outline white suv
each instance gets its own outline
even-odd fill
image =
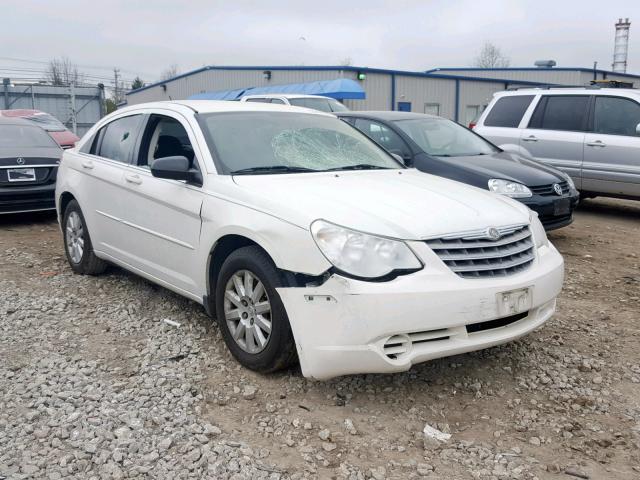
[[[419,362],[497,345],[521,336],[544,323],[553,313],[563,280],[563,259],[547,238],[537,215],[515,200],[446,179],[408,169],[358,131],[332,115],[301,108],[236,102],[178,101],[137,105],[117,111],[101,120],[82,138],[77,149],[66,151],[58,171],[56,200],[68,262],[76,273],[99,274],[110,261],[199,303],[215,316],[224,339],[233,355],[246,367],[265,372],[282,368],[298,358],[304,375],[321,379],[352,373],[404,371]]]
[[[515,151],[563,170],[571,176],[584,197],[591,197],[599,195],[640,199],[640,91],[632,89],[586,88],[573,88],[524,89],[497,93],[478,121],[474,131],[505,150]]]
[[[246,95],[239,100],[243,102],[271,103],[281,105],[288,105],[314,109],[325,112],[346,112],[350,109],[334,98],[316,95],[290,94],[262,94],[258,95]]]

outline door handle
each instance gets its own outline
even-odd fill
[[[130,183],[136,184],[138,185],[142,183],[142,179],[139,175],[135,174],[125,174],[125,180]]]
[[[522,138],[523,141],[536,142],[539,140],[533,135],[530,135],[530,136]]]
[[[599,140],[597,140],[593,142],[588,142],[587,145],[593,147],[606,147],[606,144]]]
[[[81,162],[81,166],[86,169],[92,169],[94,168],[94,164],[92,161],[88,160],[85,160]]]

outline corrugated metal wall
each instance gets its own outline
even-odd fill
[[[398,102],[411,102],[411,111],[421,113],[425,113],[426,105],[439,105],[439,115],[448,118],[453,119],[455,115],[455,81],[446,79],[435,79],[424,77],[419,77],[396,75],[396,86],[395,93],[396,109],[398,109]]]
[[[366,99],[362,100],[347,100],[344,102],[347,107],[355,111],[370,110],[391,110],[391,99],[390,95],[391,89],[391,75],[387,74],[373,73],[367,73],[365,79],[359,82],[366,93]],[[343,76],[357,81],[357,72],[345,72]]]
[[[236,70],[212,69],[195,73],[166,83],[166,92],[161,85],[128,94],[128,104],[171,99],[184,99],[194,94],[210,91],[238,89],[257,86],[299,83],[340,78],[349,78],[357,81],[357,72],[350,70],[271,70],[271,80],[265,80],[262,70]],[[395,94],[396,110],[399,102],[411,103],[411,111],[423,113],[437,113],[445,118],[456,119],[456,79],[440,79],[431,77],[384,73],[366,72],[366,79],[359,81],[366,93],[366,100],[346,100],[345,105],[354,111],[371,110],[392,110],[392,83],[395,75]],[[460,94],[458,118],[461,123],[468,123],[471,107],[483,108],[488,102],[494,92],[504,89],[504,83],[460,80]]]
[[[500,82],[484,82],[460,80],[460,91],[458,121],[462,124],[466,126],[475,119],[486,107],[493,97],[494,93],[505,89],[504,83]]]
[[[634,88],[640,88],[640,76],[626,76],[618,75],[611,73],[607,73],[599,72],[596,74],[597,80],[614,80],[622,82],[629,82],[633,83]],[[581,84],[587,84],[594,79],[593,73],[589,72],[581,72]]]
[[[0,85],[0,109],[36,109],[51,114],[63,123],[72,131],[73,117],[71,91],[69,87],[57,86],[8,84],[10,85]],[[76,132],[80,137],[103,116],[103,91],[97,87],[74,87],[75,101]]]

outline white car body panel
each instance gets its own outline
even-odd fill
[[[74,150],[65,151],[58,173],[56,200],[59,216],[61,195],[72,194],[82,208],[97,257],[106,259],[204,305],[212,294],[209,283],[210,254],[222,237],[238,234],[262,246],[279,269],[318,277],[327,273],[327,280],[316,286],[302,285],[278,288],[291,325],[304,375],[321,379],[351,373],[402,371],[421,361],[491,346],[517,338],[545,322],[553,312],[563,277],[563,260],[553,246],[546,244],[538,248],[533,264],[524,271],[506,277],[466,279],[453,273],[422,240],[494,227],[529,224],[531,212],[522,204],[512,199],[411,169],[403,170],[349,171],[300,174],[231,176],[219,175],[194,111],[294,111],[320,115],[326,114],[305,109],[271,104],[205,101],[201,102],[165,102],[131,107],[106,118],[93,127]],[[80,151],[98,129],[115,118],[138,112],[170,114],[180,120],[190,136],[203,176],[202,188],[179,181],[155,178],[148,169],[105,159]],[[312,222],[318,218],[368,233],[406,241],[425,266],[420,271],[383,282],[356,280],[331,272],[331,265],[316,245],[309,230]],[[497,294],[526,287],[531,293],[529,316],[507,326],[467,336],[464,325],[490,320],[499,316]],[[443,328],[452,330],[448,343],[435,342],[415,345],[408,354],[393,360],[384,355],[383,344],[390,336]],[[545,243],[534,237],[537,244]]]
[[[320,218],[363,232],[405,240],[430,238],[452,232],[459,232],[484,228],[489,224],[499,226],[528,223],[529,209],[520,203],[504,196],[498,196],[499,203],[491,192],[411,169],[392,171],[387,170],[369,171],[333,172],[303,175],[275,175],[266,182],[259,176],[239,176],[233,178],[239,186],[255,193],[255,201],[259,202],[274,213],[281,209],[291,209],[287,214],[295,224],[307,229],[313,220]],[[440,215],[454,203],[459,210],[460,216]],[[474,196],[475,201],[470,203],[462,199],[468,194]],[[420,206],[420,214],[416,216],[416,206]]]
[[[540,249],[535,267],[515,276],[487,281],[464,281],[451,272],[446,266],[436,264],[437,258],[424,243],[414,242],[409,244],[427,265],[425,269],[410,276],[401,277],[384,284],[358,281],[334,276],[322,286],[313,288],[287,288],[278,290],[291,317],[298,319],[292,325],[302,369],[304,375],[322,380],[345,374],[407,371],[414,364],[448,355],[453,355],[490,347],[518,338],[543,324],[555,312],[555,299],[563,283],[563,260],[552,245]],[[513,324],[472,334],[467,333],[465,325],[498,318],[496,297],[503,291],[533,286],[532,307],[528,316]],[[411,337],[421,333],[425,338],[429,333],[438,337],[449,336],[446,340],[411,344],[407,351],[393,360],[385,355],[384,344],[398,335]]]

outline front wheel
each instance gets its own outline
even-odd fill
[[[107,263],[96,256],[93,250],[92,244],[83,214],[76,200],[71,200],[66,208],[63,217],[63,235],[65,250],[68,262],[74,272],[82,274],[95,275],[102,273],[107,268]]]
[[[234,252],[223,263],[216,283],[216,317],[226,344],[234,357],[244,366],[250,369],[266,373],[285,368],[294,362],[296,353],[293,337],[285,308],[275,288],[282,285],[280,274],[267,254],[257,246],[242,247]]]

